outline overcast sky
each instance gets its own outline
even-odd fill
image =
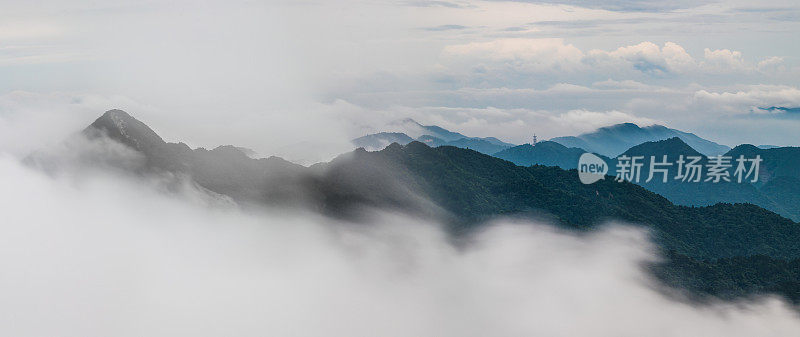
[[[576,134],[619,122],[657,123],[691,132],[726,145],[753,144],[800,145],[800,82],[800,4],[794,1],[654,1],[544,1],[223,1],[0,1],[0,130],[11,121],[36,123],[39,132],[58,136],[87,124],[107,109],[122,108],[153,127],[168,140],[208,147],[230,143],[253,148],[264,154],[285,154],[311,147],[332,153],[347,151],[347,140],[379,129],[390,121],[407,117],[475,136],[493,136],[515,143],[527,142],[534,131],[541,139]]]

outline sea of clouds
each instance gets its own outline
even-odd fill
[[[683,300],[679,294],[668,296],[641,266],[659,259],[645,231],[612,223],[591,234],[566,233],[543,223],[497,220],[478,233],[456,242],[437,224],[406,216],[373,211],[370,223],[347,223],[315,214],[272,209],[244,211],[229,203],[221,203],[192,184],[164,184],[173,178],[139,176],[126,173],[125,165],[80,165],[88,156],[51,156],[45,170],[38,160],[24,165],[17,155],[0,154],[0,204],[3,208],[0,232],[0,335],[16,336],[541,336],[794,336],[800,329],[798,313],[774,297],[734,303],[714,301],[702,305]],[[87,153],[113,153],[123,163],[136,163],[136,156],[109,144],[82,145]]]

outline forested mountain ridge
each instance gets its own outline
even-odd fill
[[[676,204],[688,206],[706,206],[718,203],[751,203],[770,210],[796,221],[800,221],[800,148],[790,147],[763,149],[750,145],[741,145],[722,155],[730,160],[729,177],[732,181],[706,182],[706,174],[710,163],[708,158],[677,137],[667,139],[642,143],[632,147],[621,154],[629,158],[639,157],[642,165],[637,180],[632,181],[664,197]],[[494,156],[511,161],[520,166],[541,165],[556,166],[566,169],[576,168],[581,155],[587,151],[577,148],[569,148],[554,142],[546,141],[535,145],[525,144],[496,153]],[[703,176],[700,181],[678,179],[678,161],[681,156],[685,159],[692,157],[702,157],[696,164],[700,166]],[[736,160],[741,156],[748,159],[762,158],[758,172],[754,174],[740,182],[734,174],[737,167]],[[655,158],[656,162],[661,162],[665,154],[669,163],[667,181],[663,181],[664,175],[655,171],[651,180],[650,171],[651,158]],[[616,175],[618,159],[599,156],[607,163],[611,177]],[[752,182],[755,174],[759,176],[756,182]]]
[[[721,156],[727,157],[731,166],[728,168],[729,180],[707,181],[710,164],[709,159],[676,137],[665,140],[645,143],[635,146],[622,154],[628,157],[638,156],[643,158],[640,179],[637,183],[650,190],[667,198],[676,204],[690,206],[705,206],[720,203],[751,203],[772,211],[794,220],[800,220],[800,206],[796,202],[800,187],[792,182],[800,181],[800,152],[795,148],[782,148],[766,150],[759,149],[751,145],[741,145]],[[699,181],[677,179],[679,167],[677,162],[681,158],[702,157],[696,164],[701,167],[702,177]],[[745,159],[754,159],[760,156],[761,160],[758,171],[747,177],[743,175],[741,183],[735,172],[738,165],[736,160],[741,156]],[[667,156],[667,161],[672,164],[667,169],[667,181],[663,182],[663,174],[655,173],[651,181],[646,181],[650,176],[650,161],[653,157],[658,162],[662,162],[663,156]],[[616,158],[609,162],[610,174],[615,175],[618,163]],[[756,183],[751,182],[757,173],[758,177]],[[749,169],[752,163],[748,162],[745,168]]]
[[[494,217],[535,215],[549,217],[564,227],[590,228],[612,218],[651,226],[664,247],[698,258],[711,258],[761,254],[777,257],[800,257],[800,227],[791,221],[755,206],[746,204],[720,204],[708,207],[692,207],[676,206],[665,198],[634,184],[606,179],[591,185],[580,184],[576,172],[553,167],[536,166],[524,167],[476,151],[447,146],[433,148],[416,141],[405,145],[393,144],[380,151],[372,152],[359,150],[340,156],[331,162],[307,168],[274,158],[266,159],[250,159],[233,146],[222,146],[213,150],[191,149],[184,145],[166,143],[144,124],[121,112],[112,112],[91,125],[144,152],[153,166],[168,170],[180,170],[190,175],[205,188],[231,197],[238,201],[257,203],[282,202],[302,202],[333,214],[344,214],[363,206],[384,207],[446,217],[455,228],[467,229]],[[652,143],[659,147],[665,143]]]
[[[542,141],[535,144],[525,144],[513,147],[493,154],[493,156],[510,161],[520,166],[542,165],[547,166],[556,166],[567,170],[577,168],[579,158],[584,153],[589,152],[583,149],[572,147],[567,147],[559,143],[551,141]],[[598,155],[608,163],[610,158],[600,155]]]
[[[233,146],[219,147],[213,150],[191,149],[184,144],[166,143],[144,124],[121,112],[109,112],[91,125],[84,133],[95,137],[105,135],[144,153],[152,169],[183,172],[207,189],[229,196],[241,203],[292,205],[311,208],[333,215],[349,217],[365,206],[397,210],[431,217],[447,222],[456,233],[468,233],[491,218],[504,216],[546,218],[562,227],[577,230],[590,230],[608,221],[619,220],[651,229],[655,240],[664,252],[669,252],[670,260],[655,267],[657,275],[670,284],[702,293],[736,296],[765,291],[777,291],[792,299],[800,281],[794,260],[800,257],[800,224],[754,205],[722,203],[705,207],[678,206],[661,196],[635,184],[615,181],[610,176],[594,184],[584,185],[578,180],[576,171],[536,165],[525,167],[471,150],[447,146],[433,148],[416,141],[405,145],[393,144],[380,151],[371,152],[360,149],[340,156],[330,162],[305,167],[274,158],[252,159]],[[761,266],[758,256],[768,257],[771,264],[781,270],[782,276],[758,273],[745,284],[725,283],[736,270],[758,270]]]
[[[380,150],[393,143],[398,143],[401,145],[405,145],[415,140],[424,143],[430,147],[447,146],[452,146],[471,149],[486,154],[493,154],[512,147],[516,145],[505,142],[493,137],[469,137],[457,132],[453,132],[438,126],[432,125],[422,125],[411,119],[405,119],[392,123],[393,127],[400,129],[418,136],[414,138],[403,132],[382,132],[371,134],[356,138],[351,141],[356,147],[361,147],[371,151]]]

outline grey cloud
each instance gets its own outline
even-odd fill
[[[800,107],[777,107],[773,106],[764,108],[760,107],[754,112],[754,117],[776,118],[783,119],[795,119],[800,118]]]
[[[634,68],[642,72],[656,75],[660,75],[669,72],[667,68],[662,65],[650,62],[646,60],[638,60],[633,63]]]
[[[795,9],[788,7],[739,7],[731,9],[732,12],[755,13],[766,13],[781,12],[792,11]]]
[[[463,30],[468,28],[470,27],[459,25],[449,24],[447,25],[442,25],[433,27],[429,27],[423,28],[423,30],[432,31],[444,31],[459,30]]]
[[[403,3],[408,6],[419,7],[435,7],[456,8],[463,8],[470,7],[469,5],[462,2],[445,1],[427,0],[423,0],[419,1],[407,1]]]
[[[508,1],[534,3],[555,4],[569,5],[573,6],[621,12],[665,12],[696,7],[710,3],[717,2],[712,0],[704,0],[696,1],[688,0],[670,1],[648,0],[623,0],[605,1],[583,0],[494,0],[497,1]]]
[[[583,28],[595,28],[608,26],[621,25],[660,24],[680,23],[689,24],[699,24],[720,23],[729,22],[732,16],[720,14],[689,14],[687,15],[681,15],[666,17],[641,17],[625,18],[603,19],[588,19],[566,20],[550,20],[530,22],[531,25],[545,26],[574,29]]]
[[[800,107],[772,107],[770,108],[766,108],[766,110],[775,110],[788,113],[800,113]]]

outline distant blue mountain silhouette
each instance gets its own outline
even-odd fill
[[[722,154],[731,149],[727,146],[704,139],[693,134],[657,125],[642,127],[632,123],[624,123],[601,128],[593,132],[582,134],[578,136],[557,137],[550,140],[568,147],[576,147],[610,157],[615,157],[632,147],[642,143],[663,140],[675,137],[679,138],[694,149],[707,156]]]
[[[393,143],[397,143],[401,145],[406,145],[416,140],[431,147],[448,146],[470,149],[486,154],[493,154],[516,145],[504,142],[494,137],[469,137],[457,132],[454,132],[435,125],[422,125],[412,119],[404,119],[393,123],[393,124],[411,133],[420,134],[416,139],[403,132],[383,132],[362,136],[351,141],[355,146],[364,148],[368,150],[380,150]]]

